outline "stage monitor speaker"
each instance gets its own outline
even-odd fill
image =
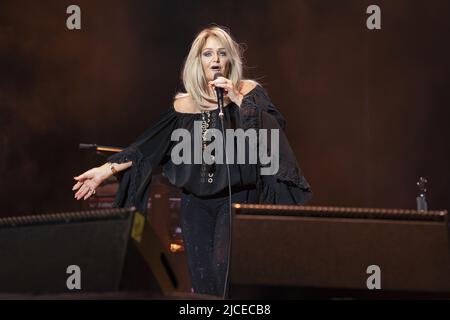
[[[0,218],[0,294],[31,294],[92,293],[128,291],[135,292],[148,292],[157,296],[173,292],[177,287],[177,280],[167,259],[167,254],[152,229],[146,218],[133,208],[127,209],[113,209],[4,218]]]
[[[330,207],[254,205],[234,204],[233,215],[229,286],[229,298],[263,298],[286,299],[310,298],[395,298],[450,297],[450,255],[447,211],[418,212],[411,210],[346,208]]]

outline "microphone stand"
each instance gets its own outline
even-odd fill
[[[226,139],[223,119],[224,115],[223,109],[224,107],[223,91],[224,92],[223,88],[219,88],[215,87],[216,91],[217,100],[219,111],[219,116],[221,124],[221,128],[223,140],[223,150],[225,157],[225,162],[227,169],[228,190],[229,196],[229,243],[227,255],[228,255],[228,259],[226,275],[224,285],[223,295],[222,298],[225,299],[228,293],[228,284],[230,264],[231,252],[231,241],[232,219],[232,208],[231,210],[232,203],[231,198],[232,194],[231,185],[230,171],[228,157],[226,149]]]

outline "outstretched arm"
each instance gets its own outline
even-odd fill
[[[132,166],[132,161],[127,162],[119,164],[115,163],[106,163],[99,167],[93,168],[74,178],[77,182],[72,189],[73,191],[77,191],[74,197],[79,201],[82,197],[84,201],[85,200],[95,193],[96,188],[104,181],[113,175],[119,172],[127,169]]]

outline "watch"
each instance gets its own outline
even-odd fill
[[[115,175],[118,173],[118,172],[115,167],[115,164],[114,163],[110,163],[109,165],[110,169],[114,176]]]

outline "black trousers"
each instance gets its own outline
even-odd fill
[[[228,264],[228,252],[230,240],[230,219],[229,200],[228,196],[221,196],[205,198],[201,198],[191,194],[183,193],[181,203],[182,208],[181,213],[183,239],[187,257],[189,270],[193,289],[195,293],[222,296],[225,288],[225,283]],[[257,200],[255,188],[233,192],[231,197],[232,203],[253,203]]]

